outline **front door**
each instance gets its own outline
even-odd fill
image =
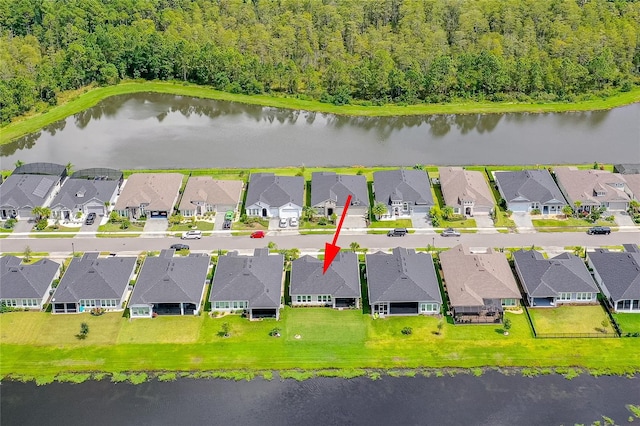
[[[264,208],[262,210],[262,217],[267,217],[267,210],[268,209]]]

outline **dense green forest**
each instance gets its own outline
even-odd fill
[[[108,86],[126,78],[184,80],[235,93],[285,93],[336,103],[391,103],[445,102],[454,99],[493,100],[568,100],[629,90],[640,80],[640,2],[587,0],[0,0],[0,116],[3,123],[34,108],[57,103],[57,93],[95,83]]]

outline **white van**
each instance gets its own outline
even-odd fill
[[[188,231],[182,234],[181,239],[200,239],[202,236],[202,232],[198,230],[190,230],[192,231]]]

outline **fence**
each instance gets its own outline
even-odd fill
[[[555,338],[617,338],[619,337],[617,333],[534,333],[537,338],[550,338],[548,339]]]

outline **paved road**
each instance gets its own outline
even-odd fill
[[[195,240],[183,241],[176,237],[152,238],[30,238],[20,239],[16,238],[0,240],[0,252],[22,252],[27,244],[34,251],[54,253],[78,251],[107,251],[111,252],[132,251],[155,251],[167,248],[174,243],[180,242],[187,243],[192,250],[246,250],[265,246],[270,242],[276,243],[279,248],[297,248],[303,251],[316,251],[324,248],[325,243],[331,241],[332,235],[281,235],[270,235],[263,239],[251,239],[247,236],[236,236],[217,235]],[[404,237],[391,238],[384,235],[358,234],[341,233],[338,244],[347,249],[353,240],[370,249],[388,249],[397,245],[409,248],[424,247],[433,244],[437,247],[451,247],[461,243],[474,247],[525,247],[530,246],[551,247],[582,246],[593,247],[618,245],[630,243],[640,244],[640,231],[634,232],[615,232],[609,235],[588,235],[582,232],[562,233],[502,234],[464,234],[460,237],[454,238],[450,237],[446,238],[433,234],[411,234]]]

